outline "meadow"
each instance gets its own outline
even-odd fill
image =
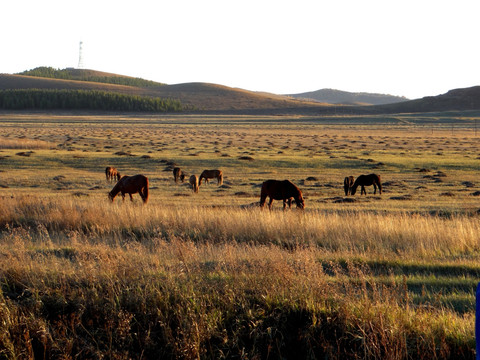
[[[476,285],[480,278],[480,198],[478,137],[475,128],[478,114],[449,114],[355,117],[204,116],[200,115],[151,116],[2,113],[0,117],[0,302],[0,358],[97,358],[120,359],[183,358],[237,358],[424,359],[475,358],[474,315]],[[258,207],[261,183],[268,179],[288,179],[298,185],[305,197],[306,210],[282,210],[281,202],[275,200],[273,212]],[[150,199],[145,206],[135,194],[133,203],[118,196],[112,204],[106,196],[114,184],[105,181],[105,166],[114,166],[124,175],[145,174],[150,180]],[[173,182],[173,165],[198,176],[204,169],[222,169],[225,184],[205,183],[195,195],[186,183]],[[381,195],[366,187],[367,195],[344,196],[342,178],[375,172],[382,176],[383,190]]]

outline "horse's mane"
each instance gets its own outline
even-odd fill
[[[118,181],[113,188],[109,193],[110,196],[113,197],[117,195],[121,190],[122,184],[123,184],[123,180],[129,176],[122,176],[120,180],[118,180]]]

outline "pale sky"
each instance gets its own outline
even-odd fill
[[[132,1],[114,0],[79,1],[57,0],[1,0],[0,5],[0,73],[15,73],[41,66],[50,66],[55,68],[78,67],[79,43],[83,41],[83,60],[84,68],[143,78],[169,84],[192,82],[207,82],[255,91],[263,91],[279,94],[298,93],[327,88],[356,92],[372,92],[417,98],[442,94],[452,89],[480,85],[480,0],[474,0],[327,0],[168,0],[140,0]]]

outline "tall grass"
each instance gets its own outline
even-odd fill
[[[148,241],[157,238],[168,239],[172,236],[196,242],[220,243],[232,242],[261,245],[277,245],[288,248],[315,246],[327,252],[338,252],[374,255],[401,255],[417,257],[454,256],[479,252],[480,243],[480,225],[475,217],[465,216],[440,217],[405,213],[379,214],[351,211],[326,212],[318,211],[263,211],[255,207],[246,209],[230,207],[216,208],[205,206],[166,206],[162,205],[140,206],[119,201],[113,204],[106,201],[37,197],[28,196],[21,198],[5,198],[0,205],[0,226],[32,227],[38,225],[44,226],[52,237],[67,231],[76,231],[92,239],[105,239]]]
[[[300,234],[298,223],[320,217],[316,214],[277,213],[199,208],[171,209],[92,204],[25,199],[13,212],[2,218],[0,277],[1,281],[0,316],[3,326],[0,335],[0,357],[5,358],[146,358],[360,358],[473,358],[473,314],[460,315],[449,310],[413,306],[406,283],[391,277],[389,282],[378,283],[367,268],[348,262],[345,270],[332,263],[327,274],[321,259],[325,258],[327,247],[318,247],[317,242],[303,242],[301,246],[285,247],[285,239],[273,236],[281,231],[289,231],[291,235]],[[225,229],[236,226],[244,231],[244,239],[238,240]],[[325,226],[330,216],[323,216],[317,223]],[[265,237],[260,243],[253,239],[259,234]],[[114,240],[109,243],[99,240],[105,236]],[[95,213],[98,227],[92,227]],[[3,209],[15,207],[7,202]],[[345,251],[353,251],[348,243]]]

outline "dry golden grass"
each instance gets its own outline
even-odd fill
[[[0,258],[1,299],[0,318],[7,325],[0,334],[0,354],[5,358],[46,357],[173,358],[289,357],[370,358],[472,358],[474,353],[473,310],[475,285],[480,274],[479,257],[480,237],[476,175],[478,168],[476,138],[466,131],[452,137],[449,129],[426,130],[397,127],[385,132],[384,127],[312,124],[310,118],[292,125],[272,118],[130,117],[121,116],[91,117],[24,115],[1,115],[0,123],[5,139],[47,143],[54,146],[38,146],[30,156],[17,155],[19,149],[6,147],[0,151]],[[259,185],[268,178],[289,178],[301,188],[306,198],[306,211],[282,211],[277,201],[272,212],[258,209]],[[105,195],[114,185],[105,181],[104,169],[108,164],[127,174],[143,173],[150,178],[150,202],[144,207],[137,194],[134,203],[117,198],[112,205]],[[345,202],[343,176],[379,172],[384,182],[384,194],[349,197],[354,202]],[[221,168],[225,175],[225,186],[203,185],[197,195],[185,184],[174,184],[170,161],[190,174],[199,174],[203,169]],[[239,160],[243,156],[253,157],[251,161]]]

